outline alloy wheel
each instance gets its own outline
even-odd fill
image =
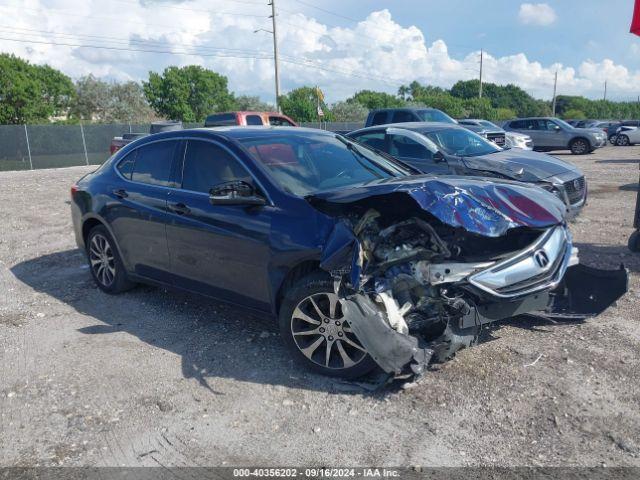
[[[112,248],[108,240],[102,234],[96,234],[91,238],[89,250],[89,259],[92,270],[96,279],[105,287],[109,287],[114,281],[116,273],[116,266]]]
[[[624,135],[619,135],[617,138],[616,144],[619,146],[628,146],[630,142],[628,136]]]
[[[314,363],[322,367],[337,370],[351,368],[358,364],[367,356],[367,352],[353,333],[349,323],[344,317],[340,300],[335,293],[317,293],[306,297],[300,301],[292,313],[291,322],[291,331],[295,344],[302,354]]]
[[[572,150],[573,153],[578,155],[586,153],[588,151],[588,147],[587,143],[583,140],[576,140],[573,145]]]

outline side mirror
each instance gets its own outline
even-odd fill
[[[435,164],[436,163],[446,162],[446,159],[442,152],[438,151],[433,154],[432,158]]]
[[[554,125],[553,129],[557,132],[559,132],[561,130],[560,126],[556,125]]]
[[[232,181],[217,185],[210,190],[209,195],[210,203],[214,205],[229,205],[252,206],[262,206],[266,204],[266,200],[263,196],[258,195],[253,186],[246,182],[242,181]]]

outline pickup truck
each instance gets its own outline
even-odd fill
[[[112,139],[109,150],[111,155],[112,155],[129,143],[130,143],[139,138],[152,134],[166,131],[179,130],[183,129],[182,122],[170,121],[165,122],[155,122],[151,124],[149,133],[126,133],[121,136],[117,136]]]

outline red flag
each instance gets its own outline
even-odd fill
[[[640,36],[640,0],[635,0],[635,5],[633,17],[630,32]]]

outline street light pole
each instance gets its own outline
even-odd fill
[[[479,87],[479,98],[482,98],[483,90],[483,51],[481,48],[480,57],[480,63],[479,82],[480,82]]]
[[[275,0],[271,0],[270,4],[272,9],[272,16],[271,14],[273,29],[272,33],[273,35],[274,65],[275,65],[275,82],[276,104],[276,108],[279,113],[280,111],[280,106],[279,102],[280,92],[279,66],[278,49],[277,25],[276,18],[276,13]]]

